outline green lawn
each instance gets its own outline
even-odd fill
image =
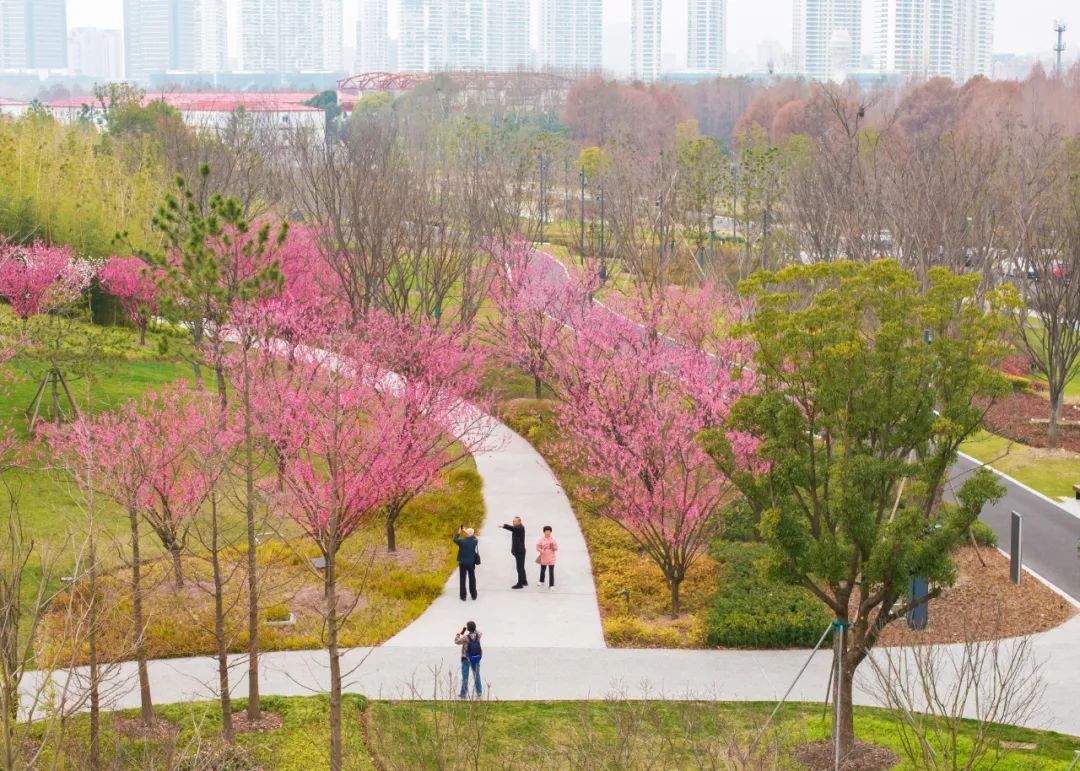
[[[629,702],[367,702],[359,697],[345,697],[343,720],[347,769],[467,769],[712,769],[732,745],[745,748],[774,705],[762,703]],[[296,698],[263,697],[263,708],[282,717],[281,729],[238,737],[239,750],[226,755],[218,742],[220,712],[216,703],[163,706],[158,712],[179,727],[175,740],[147,742],[120,739],[111,731],[113,716],[105,719],[107,767],[121,769],[163,767],[294,770],[326,767],[327,702],[324,696]],[[1069,765],[1080,739],[1055,733],[1005,727],[990,728],[996,753],[1001,741],[1034,743],[1034,750],[1002,750],[998,770],[1061,769]],[[771,732],[760,745],[769,752],[764,768],[795,769],[789,753],[797,745],[826,738],[831,730],[828,715],[821,705],[793,704],[782,708]],[[888,747],[902,757],[898,769],[918,768],[905,758],[891,715],[881,709],[857,708],[855,729],[859,738]],[[86,739],[85,717],[73,720],[65,747],[67,759],[82,757]],[[962,728],[961,746],[969,746],[976,727],[968,722]]]
[[[1047,457],[1047,451],[1029,447],[981,430],[978,434],[961,445],[961,451],[995,468],[1055,500],[1060,497],[1069,497],[1073,495],[1072,484],[1080,482],[1080,455],[1065,457]]]

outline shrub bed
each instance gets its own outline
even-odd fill
[[[706,621],[706,640],[708,645],[716,647],[767,648],[812,647],[829,623],[829,617],[822,603],[802,587],[785,584],[766,578],[756,564],[768,554],[768,547],[763,544],[718,540],[712,545],[711,554],[721,565],[718,589],[711,601]]]

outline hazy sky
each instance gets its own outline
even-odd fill
[[[1080,2],[1076,0],[997,0],[995,18],[995,52],[1042,53],[1049,56],[1054,40],[1053,21],[1059,17],[1070,24],[1075,31],[1066,33],[1067,42],[1076,41],[1069,47],[1070,59],[1080,47]],[[728,0],[728,23],[727,44],[730,63],[734,69],[752,66],[758,45],[765,41],[778,41],[788,50],[791,44],[791,0]],[[605,68],[617,72],[629,70],[630,0],[603,0],[605,19]],[[67,0],[69,27],[88,26],[121,28],[123,0]],[[664,63],[669,69],[685,62],[686,0],[666,0],[664,16]],[[344,0],[346,46],[351,47],[354,39],[358,0]],[[235,48],[239,0],[227,0],[230,14],[230,49]],[[868,37],[868,28],[874,0],[864,0],[864,39]],[[396,37],[397,0],[390,0],[391,31]],[[868,38],[863,45],[864,52],[871,51]],[[535,22],[539,0],[533,0]]]

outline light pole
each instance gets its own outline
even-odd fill
[[[544,236],[544,230],[546,218],[545,182],[546,160],[545,155],[541,153],[539,160],[540,194],[540,215],[539,240],[542,245],[545,241]]]
[[[586,178],[584,166],[581,167],[580,174],[581,185],[580,204],[580,231],[579,258],[583,266],[584,263],[585,226],[585,184]]]

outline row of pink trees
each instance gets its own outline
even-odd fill
[[[600,513],[620,525],[661,570],[669,587],[672,614],[680,614],[680,585],[720,524],[715,514],[732,495],[728,481],[720,475],[698,439],[703,430],[721,427],[732,404],[753,387],[753,376],[743,368],[750,351],[727,334],[729,325],[740,318],[740,310],[730,298],[710,287],[690,292],[664,287],[632,298],[612,297],[603,304],[591,300],[595,282],[563,268],[522,241],[499,252],[505,269],[493,283],[492,301],[500,312],[494,326],[509,361],[532,376],[537,399],[544,379],[552,382],[563,440],[560,453],[564,461],[583,471],[589,483],[580,491]],[[743,462],[749,463],[755,446],[748,438],[732,437]]]

